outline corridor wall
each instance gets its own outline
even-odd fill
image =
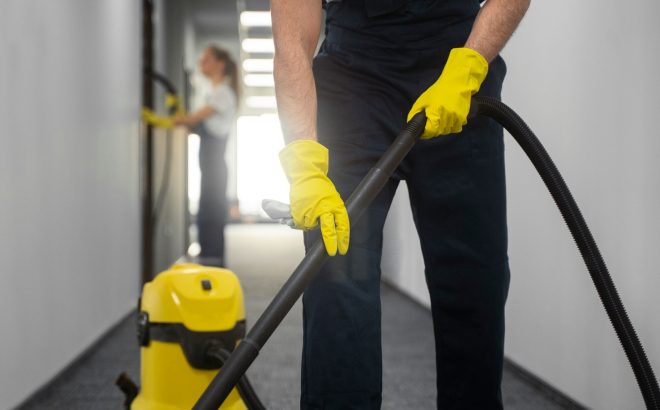
[[[140,272],[139,118],[141,94],[141,2],[122,0],[77,1],[73,0],[5,0],[0,16],[0,217],[0,408],[13,408],[49,380],[135,306]]]

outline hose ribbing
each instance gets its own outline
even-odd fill
[[[644,399],[647,409],[660,410],[660,390],[652,368],[623,305],[603,259],[587,225],[574,199],[562,177],[552,160],[536,136],[520,117],[510,108],[498,100],[487,97],[473,97],[471,115],[485,115],[500,123],[515,139],[532,162],[551,194],[565,221],[577,245],[604,307],[631,366]]]

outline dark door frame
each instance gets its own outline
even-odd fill
[[[154,267],[154,227],[152,222],[153,196],[153,181],[154,141],[153,128],[147,124],[145,130],[142,156],[143,160],[141,188],[142,204],[142,261],[141,284],[143,285],[152,279]],[[142,37],[143,53],[141,73],[154,71],[154,25],[153,18],[154,6],[152,0],[142,0],[143,14],[143,32]],[[142,96],[142,106],[153,109],[154,105],[154,89],[153,82],[142,74],[143,91]]]

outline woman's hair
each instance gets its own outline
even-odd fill
[[[225,66],[224,70],[224,74],[230,77],[230,86],[234,92],[237,99],[240,97],[239,81],[236,62],[231,58],[231,56],[227,50],[222,48],[215,45],[208,46],[208,48],[212,53],[215,58],[220,61],[223,61]]]

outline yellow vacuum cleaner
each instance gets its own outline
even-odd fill
[[[242,290],[238,279],[234,273],[226,269],[207,267],[195,264],[177,264],[144,286],[138,313],[138,337],[141,348],[141,386],[140,390],[125,374],[120,375],[117,384],[126,395],[125,405],[132,410],[169,410],[190,409],[215,376],[230,353],[245,335],[245,313]],[[219,408],[224,410],[264,409],[248,381],[245,377],[232,391]]]

